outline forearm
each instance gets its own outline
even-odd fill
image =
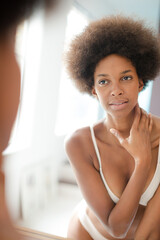
[[[142,165],[143,164],[136,166],[132,175],[126,187],[123,192],[119,201],[112,210],[108,218],[108,224],[110,229],[114,236],[118,237],[122,236],[124,237],[127,233],[135,217],[139,205],[139,201],[143,192],[148,175],[149,168],[146,164]]]
[[[157,239],[159,240],[160,238],[160,233],[159,229],[160,223],[160,185],[152,199],[148,203],[146,208],[142,219],[136,231],[135,238],[135,240],[148,239],[148,236],[150,236],[150,239]],[[158,237],[156,238],[154,237],[152,238],[152,234],[155,234],[158,233]]]

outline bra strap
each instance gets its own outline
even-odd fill
[[[93,126],[90,126],[91,135],[93,143],[97,157],[99,164],[100,169],[102,169],[101,164],[101,160],[100,155],[96,141],[94,131]]]

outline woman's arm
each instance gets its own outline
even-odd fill
[[[135,240],[142,240],[140,239],[147,240],[159,240],[160,238],[160,184],[158,188],[157,188],[156,192],[152,198],[149,202],[146,208],[145,212],[141,221],[137,229],[135,236]],[[154,120],[153,135],[152,149],[156,148],[155,147],[159,146],[160,140],[160,118],[154,116]],[[160,152],[160,148],[158,151]],[[159,160],[160,159],[156,160],[159,161]]]
[[[111,225],[117,226],[116,232],[120,235],[124,233],[124,237],[125,236],[131,225],[133,221],[137,211],[139,203],[139,201],[145,186],[149,171],[152,157],[151,150],[151,146],[150,135],[152,128],[152,121],[151,116],[147,115],[143,110],[139,108],[138,103],[135,109],[135,117],[131,128],[129,137],[124,139],[120,132],[115,129],[110,130],[115,136],[119,141],[121,145],[128,151],[135,161],[135,168],[131,177],[128,183],[121,196],[120,200],[117,204],[113,210],[111,216],[110,214],[109,219],[112,223]],[[127,210],[124,211],[125,207]]]
[[[150,141],[150,122],[146,114],[142,114],[138,111],[136,111],[135,119],[132,127],[130,135],[126,141],[128,141],[126,148],[132,153],[134,154],[135,164],[135,168],[131,177],[118,203],[115,205],[108,194],[105,188],[99,173],[93,166],[92,159],[88,151],[88,146],[86,146],[85,138],[81,132],[76,132],[66,143],[66,150],[70,160],[72,166],[75,172],[77,179],[79,185],[86,200],[88,204],[102,222],[108,233],[114,237],[120,238],[125,237],[133,221],[137,211],[139,203],[140,198],[144,189],[147,178],[150,165],[151,158]]]
[[[149,202],[146,208],[145,212],[141,221],[136,232],[135,236],[135,240],[159,240],[160,238],[160,186],[159,186],[154,196]]]

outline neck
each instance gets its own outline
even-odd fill
[[[117,130],[121,133],[123,137],[128,137],[130,133],[130,129],[131,129],[134,118],[134,109],[130,114],[124,117],[118,118],[114,117],[114,116],[107,113],[106,119],[105,121],[105,125],[108,131],[112,128],[116,129]]]

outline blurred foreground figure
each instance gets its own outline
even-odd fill
[[[23,238],[19,235],[16,231],[9,216],[5,200],[5,177],[2,171],[2,154],[3,150],[7,147],[12,127],[16,117],[19,102],[20,92],[20,71],[15,55],[15,43],[16,29],[19,23],[31,15],[36,8],[41,6],[46,7],[50,4],[56,1],[38,0],[18,0],[14,1],[10,0],[8,1],[2,1],[0,9],[0,240],[18,240]]]

